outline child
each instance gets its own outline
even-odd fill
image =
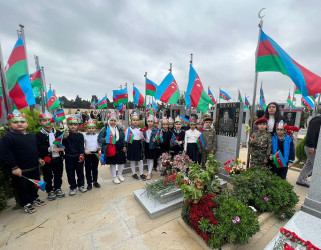
[[[28,122],[27,117],[16,110],[14,110],[12,115],[8,115],[8,120],[10,131],[2,137],[2,146],[1,155],[5,165],[12,170],[13,177],[13,181],[16,187],[23,211],[30,214],[36,211],[33,206],[41,206],[45,205],[44,201],[41,201],[38,197],[36,186],[31,182],[23,177],[40,180],[39,169],[39,162],[42,167],[45,163],[43,159],[38,159],[37,141],[35,136],[27,132]]]
[[[162,130],[161,128],[161,130],[163,134],[163,143],[160,143],[159,148],[160,146],[160,155],[164,153],[168,153],[169,151],[169,147],[172,134],[172,133],[168,128],[169,123],[167,119],[165,118],[164,117],[161,121]]]
[[[85,148],[85,166],[87,185],[87,189],[88,191],[92,189],[92,182],[95,188],[100,188],[100,184],[97,182],[98,174],[98,168],[99,160],[96,156],[96,155],[100,150],[100,146],[98,142],[98,134],[95,133],[96,129],[96,122],[94,121],[90,118],[84,125],[84,128],[85,126],[87,132],[84,136]]]
[[[169,124],[168,125],[168,130],[172,132],[174,131],[174,121],[170,116],[168,119]]]
[[[257,131],[256,131],[251,135],[250,144],[251,165],[260,166],[266,166],[268,162],[269,156],[271,153],[271,138],[270,134],[266,131],[267,127],[267,124],[268,120],[264,117],[257,119],[255,123],[257,127]]]
[[[193,118],[191,118],[189,122],[190,129],[186,131],[185,135],[184,144],[184,153],[188,155],[190,159],[196,163],[199,161],[199,152],[198,147],[196,142],[201,134],[201,132],[197,130],[196,131],[196,127],[197,121]]]
[[[277,124],[276,128],[276,132],[272,138],[272,153],[270,156],[270,160],[272,160],[274,155],[280,150],[284,158],[287,167],[284,167],[278,168],[273,164],[272,163],[272,167],[271,171],[276,174],[282,179],[286,179],[288,168],[293,166],[293,162],[295,158],[295,154],[293,141],[290,136],[286,134],[286,129],[285,131],[283,120],[282,120]]]
[[[56,197],[61,198],[65,196],[65,193],[61,190],[63,170],[63,161],[64,149],[61,145],[57,145],[53,144],[56,138],[57,138],[63,133],[52,127],[53,117],[47,110],[45,113],[41,113],[38,117],[39,123],[43,128],[36,134],[38,149],[39,159],[47,159],[43,168],[43,178],[46,183],[46,191],[48,195],[48,200],[51,201],[56,199]]]
[[[202,134],[205,145],[206,146],[201,149],[201,162],[203,167],[205,168],[205,165],[208,158],[209,154],[214,154],[216,149],[216,133],[215,129],[211,128],[212,122],[212,120],[210,116],[205,116],[204,119],[205,127],[201,133]]]
[[[70,186],[70,190],[69,195],[72,196],[77,193],[77,185],[81,193],[83,193],[87,191],[84,185],[84,171],[83,167],[84,155],[84,138],[83,134],[78,132],[78,120],[76,116],[67,118],[67,123],[69,131],[66,132],[62,141],[63,146],[65,146],[65,162],[68,182]],[[75,176],[75,171],[77,175],[77,182]]]
[[[140,176],[143,181],[147,180],[146,179],[146,175],[144,175],[143,171],[142,142],[140,141],[144,140],[144,138],[143,133],[138,126],[139,118],[139,117],[136,112],[130,115],[131,125],[131,131],[133,132],[134,138],[132,143],[128,143],[127,158],[130,162],[130,166],[132,171],[132,176],[133,178],[138,180],[139,178],[136,173],[135,166],[136,163],[138,163],[139,167]]]
[[[155,115],[154,120],[154,126],[158,131],[159,129],[159,120]]]
[[[196,129],[200,132],[202,133],[204,131],[203,126],[204,128],[203,124],[203,120],[201,119],[197,119],[197,124]]]
[[[150,180],[152,176],[152,172],[154,164],[154,160],[155,158],[157,162],[156,152],[157,148],[156,147],[156,141],[155,136],[158,130],[154,127],[154,118],[153,116],[149,116],[147,119],[147,123],[148,127],[146,131],[144,132],[143,133],[145,140],[144,146],[145,144],[144,150],[145,154],[145,158],[147,161],[148,169],[147,180]]]
[[[175,141],[178,144],[171,148],[170,152],[172,157],[173,157],[178,154],[182,154],[184,150],[184,143],[185,135],[185,131],[182,131],[181,129],[183,122],[182,120],[178,115],[175,120],[175,128],[173,131],[172,135],[173,135],[174,135]],[[173,137],[171,135],[171,140],[172,138]]]
[[[126,160],[126,156],[125,154],[126,150],[125,135],[123,129],[121,125],[117,124],[117,117],[115,113],[110,113],[108,117],[108,122],[105,126],[100,132],[98,138],[98,142],[102,144],[102,148],[101,152],[105,155],[105,162],[110,165],[110,169],[113,179],[114,184],[120,184],[120,182],[124,182],[125,179],[122,174]],[[106,136],[108,127],[112,135],[115,136],[116,144],[115,143],[116,152],[115,156],[107,157],[106,151],[109,144],[106,143]],[[118,166],[118,176],[116,173],[116,163]]]

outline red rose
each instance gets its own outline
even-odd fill
[[[255,135],[253,135],[252,137],[254,140],[255,136]]]
[[[220,190],[222,190],[222,187],[220,186],[216,187]]]
[[[166,185],[167,183],[167,181],[163,181],[163,184]]]
[[[176,140],[179,140],[179,136],[176,136]]]
[[[244,160],[243,164],[245,165],[246,163]]]
[[[84,160],[84,156],[79,156],[79,161],[83,161]]]
[[[49,156],[45,156],[47,157],[43,157],[45,158],[43,159],[46,163],[50,163],[51,162],[51,158]]]
[[[184,184],[188,184],[188,180],[184,180]]]
[[[232,159],[232,161],[235,161],[235,159]]]

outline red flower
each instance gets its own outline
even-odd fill
[[[222,190],[222,187],[220,186],[216,187],[220,190]]]
[[[50,163],[51,162],[51,158],[49,156],[45,156],[47,157],[43,157],[45,158],[43,159],[46,163]]]
[[[176,136],[176,140],[179,140],[179,136]]]
[[[230,172],[230,167],[225,167],[225,170],[229,172]]]
[[[84,156],[79,156],[79,161],[83,161],[84,160]]]
[[[232,160],[233,161],[235,161],[234,157]]]
[[[224,165],[227,165],[228,163],[229,162],[225,162]]]
[[[255,136],[255,135],[253,135],[252,137],[254,140]]]
[[[188,180],[184,180],[184,184],[188,184]]]
[[[167,185],[167,181],[163,181],[163,184],[166,185]]]
[[[232,162],[230,160],[226,163],[230,164]]]
[[[244,160],[243,164],[245,165],[246,163]]]
[[[168,179],[169,179],[169,175],[165,175],[165,178]]]

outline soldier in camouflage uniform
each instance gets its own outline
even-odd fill
[[[205,127],[203,131],[202,130],[202,135],[205,143],[205,147],[201,149],[201,162],[203,167],[205,167],[205,164],[208,158],[209,154],[214,154],[216,149],[216,133],[215,129],[211,128],[212,122],[212,118],[211,120],[210,116],[205,115],[203,120],[205,124]]]
[[[266,166],[271,152],[272,143],[271,136],[266,130],[267,128],[267,120],[264,116],[255,122],[258,128],[257,132],[256,130],[251,136],[250,143],[250,145],[251,165],[258,166]]]

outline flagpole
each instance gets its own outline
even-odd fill
[[[190,64],[193,65],[193,54],[191,54],[191,57]]]
[[[145,101],[144,110],[144,115],[143,118],[144,116],[146,121],[146,109],[147,103],[146,94],[147,88],[146,90],[147,82],[147,73],[146,71],[144,75],[145,81],[145,96],[144,103]],[[145,120],[144,123],[145,125]]]
[[[49,112],[50,112],[49,104],[48,99],[47,91],[46,80],[44,71],[44,67],[42,65],[41,69],[43,76],[44,85],[45,93],[46,107]],[[50,85],[50,90],[51,88],[51,83]]]
[[[172,63],[170,63],[169,73],[170,71],[172,74]],[[168,107],[168,105],[170,104],[166,103],[167,107]],[[175,119],[175,118],[174,117],[174,119]]]
[[[12,108],[10,104],[9,94],[7,82],[6,76],[4,68],[3,58],[1,46],[1,42],[0,44],[0,68],[1,80],[1,84],[3,92],[3,96],[4,100],[5,108],[7,115],[11,113],[12,113]]]
[[[219,98],[218,103],[220,103],[220,98],[221,100],[220,95],[221,91],[220,93],[221,89],[219,86],[219,95],[218,100]]]
[[[292,97],[292,103],[294,107],[294,98],[296,85],[294,83],[294,87]]]
[[[41,95],[42,105],[41,104],[42,108],[42,113],[46,112],[45,111],[44,98],[43,88],[41,88],[40,91]],[[39,57],[35,55],[34,56],[36,68],[36,73],[39,67],[40,70],[39,60]],[[42,77],[41,76],[41,81],[42,81]],[[41,71],[40,74],[41,75]]]
[[[254,89],[253,94],[252,105],[250,121],[250,135],[252,134],[253,130],[253,123],[255,110],[254,105],[256,102],[256,92],[257,88],[258,72],[257,73],[255,69],[255,72]],[[259,46],[260,38],[261,31],[263,27],[263,17],[265,16],[261,16],[261,12],[266,8],[262,8],[259,12],[257,17],[261,19],[259,25],[258,24],[259,30],[258,41],[256,50],[255,55],[255,64],[256,66],[257,59],[257,55]],[[250,157],[249,151],[248,149],[247,158],[247,168],[249,167],[249,163]],[[249,139],[248,146],[249,148],[249,145],[251,137],[249,135]],[[261,83],[262,85],[262,82]]]
[[[28,59],[27,54],[26,43],[24,31],[24,25],[20,24],[19,23],[20,31],[18,33],[18,38],[20,34],[22,38],[24,43],[24,47],[26,59],[26,65],[28,77],[29,77]],[[28,106],[30,107],[30,111],[33,118],[34,118],[34,106],[32,105]]]

